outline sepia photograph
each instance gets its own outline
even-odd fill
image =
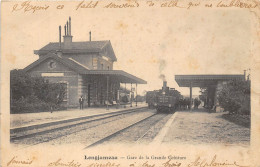
[[[260,47],[259,34],[259,2],[254,0],[200,1],[136,0],[96,1],[1,1],[1,32],[1,146],[2,166],[40,166],[85,166],[89,167],[114,166],[150,167],[193,166],[207,167],[212,166],[225,166],[256,167],[260,165],[256,157],[259,155],[259,78],[260,66],[259,51]]]

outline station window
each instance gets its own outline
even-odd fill
[[[107,69],[109,70],[110,67],[108,65]]]
[[[97,58],[93,58],[93,63],[92,61],[93,69],[97,69],[98,61],[98,59]]]
[[[103,71],[103,64],[101,64],[101,68]]]

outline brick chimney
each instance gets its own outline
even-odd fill
[[[60,58],[62,56],[61,45],[61,26],[59,26],[59,49],[57,50],[57,54]]]
[[[73,36],[71,34],[71,17],[69,17],[69,22],[68,20],[64,27],[65,31],[65,35],[63,36],[64,40],[64,48],[69,48],[70,47],[72,42],[72,38]]]

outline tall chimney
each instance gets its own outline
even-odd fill
[[[72,43],[71,28],[71,18],[68,19],[70,20],[66,22],[65,27],[65,35],[63,36],[64,40],[64,48],[68,48],[67,49],[71,47]]]
[[[91,30],[89,33],[89,41],[91,41]]]
[[[59,49],[57,50],[57,54],[60,58],[62,56],[61,45],[61,26],[59,26]]]
[[[69,35],[71,35],[71,17],[69,17]]]
[[[59,50],[61,50],[61,26],[59,26]]]
[[[244,78],[246,81],[246,70],[244,70]]]
[[[68,20],[67,23],[67,35],[69,35],[69,31]]]

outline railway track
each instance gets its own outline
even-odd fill
[[[124,115],[130,114],[136,112],[142,112],[148,109],[144,108],[137,108],[139,109],[126,110],[112,113],[108,113],[100,115],[90,116],[65,120],[48,123],[24,127],[14,128],[10,130],[10,141],[13,142],[18,142],[19,144],[19,140],[36,137],[36,136],[43,135],[47,133],[51,133],[56,131],[60,131],[66,129],[82,125],[98,121],[114,118]],[[72,134],[76,131],[71,131]],[[69,131],[66,135],[70,134]],[[83,129],[77,129],[79,130],[77,131],[81,130]],[[56,138],[58,137],[53,137]]]
[[[169,118],[170,115],[168,114],[153,114],[135,122],[120,129],[100,139],[85,147],[85,149],[93,147],[104,143],[105,144],[114,142],[125,142],[140,143],[145,136],[149,133],[156,123],[157,124],[161,121],[165,123],[168,119],[166,119],[166,117]],[[156,134],[153,134],[154,137],[158,132],[157,130]]]
[[[169,114],[157,114],[152,110],[147,109],[149,108],[134,109],[134,110],[115,113],[112,113],[89,117],[85,119],[81,118],[73,121],[69,120],[68,122],[61,121],[60,124],[56,123],[53,125],[45,125],[41,128],[42,127],[32,128],[24,128],[28,129],[19,133],[13,133],[13,137],[11,139],[14,144],[18,144],[18,149],[29,147],[43,143],[47,143],[51,145],[69,144],[74,143],[82,144],[86,146],[85,148],[89,148],[103,143],[118,142],[124,143],[125,142],[137,143],[141,143],[148,140],[144,138],[148,138],[150,139],[157,134],[156,130],[152,129],[159,122],[163,122]],[[161,123],[162,127],[165,123]]]
[[[153,141],[153,140],[158,134],[165,125],[170,118],[171,118],[172,114],[168,114],[163,116],[156,122],[155,121],[151,127],[147,127],[143,132],[145,133],[143,133],[139,136],[137,140],[135,140],[135,143],[148,143]]]

